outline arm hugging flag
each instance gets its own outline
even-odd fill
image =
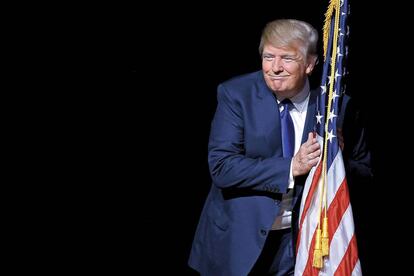
[[[338,275],[342,276],[353,275],[362,275],[358,254],[356,239],[354,232],[354,225],[342,155],[338,141],[336,124],[339,107],[339,98],[345,89],[342,79],[347,51],[345,44],[348,33],[348,27],[346,23],[349,8],[347,0],[331,0],[326,14],[323,38],[324,42],[324,60],[321,90],[318,100],[317,122],[316,127],[318,141],[322,146],[323,154],[318,165],[311,170],[305,184],[300,210],[298,242],[296,246],[297,258],[295,268],[295,275]]]

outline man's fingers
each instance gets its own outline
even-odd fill
[[[308,134],[308,138],[305,144],[309,145],[308,146],[318,143],[316,138],[314,137],[313,132],[309,132]]]
[[[315,166],[318,162],[319,161],[319,157],[317,157],[308,161],[308,165],[312,166],[311,167]]]
[[[313,159],[319,157],[321,153],[320,149],[319,149],[315,151],[310,153],[309,156],[310,159]]]
[[[320,147],[319,143],[314,143],[316,144],[312,144],[308,149],[311,151],[309,152],[313,152],[320,149]]]
[[[320,149],[320,147],[319,143],[315,142],[317,143],[307,144],[304,149],[306,154],[309,154],[314,152]]]

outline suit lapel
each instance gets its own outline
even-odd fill
[[[269,147],[269,156],[276,154],[282,154],[281,137],[280,116],[279,111],[276,100],[273,93],[267,86],[264,80],[262,71],[258,73],[256,85],[257,93],[258,103],[257,101],[259,116],[260,120],[261,128],[263,128],[263,133],[266,133],[266,142]]]
[[[307,141],[308,135],[308,133],[314,131],[314,127],[316,122],[316,102],[318,91],[319,90],[312,90],[310,93],[309,101],[307,109],[307,113],[303,132],[301,144],[302,144]]]

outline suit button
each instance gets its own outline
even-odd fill
[[[264,237],[267,233],[267,231],[262,229],[261,228],[260,232]]]

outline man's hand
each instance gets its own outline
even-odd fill
[[[321,153],[320,146],[316,138],[313,137],[313,133],[308,133],[308,140],[303,144],[301,146],[299,150],[293,158],[292,167],[292,173],[294,177],[308,173],[311,169],[314,166],[318,163]]]

